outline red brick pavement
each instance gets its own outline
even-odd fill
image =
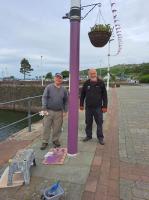
[[[19,141],[14,139],[10,140],[9,139],[5,141],[0,143],[0,166],[3,166],[6,162],[7,164],[8,160],[14,156],[18,150],[24,148],[29,145],[32,141],[28,140],[19,140]]]
[[[149,166],[147,165],[134,164],[134,165],[128,163],[120,162],[120,177],[127,180],[137,181],[141,181],[149,183]]]
[[[107,115],[108,121],[109,121],[107,130],[105,134],[105,140],[106,142],[104,146],[102,146],[99,144],[97,145],[95,154],[90,171],[89,177],[88,178],[86,184],[85,190],[82,197],[82,200],[118,200],[119,198],[119,172],[120,174],[119,166],[120,164],[118,154],[118,139],[117,134],[118,136],[117,111],[117,103],[116,92],[114,88],[112,91],[112,101],[109,109],[108,110],[108,117]]]
[[[119,183],[120,178],[122,178],[128,180],[140,180],[145,182],[149,182],[149,166],[138,165],[135,165],[123,162],[120,162],[119,157],[119,150],[118,127],[118,101],[115,88],[113,88],[112,91],[112,101],[109,109],[108,110],[107,120],[109,121],[107,130],[105,133],[105,140],[106,142],[104,146],[102,146],[98,144],[96,150],[95,154],[90,171],[89,176],[87,180],[84,192],[82,196],[82,200],[120,200]]]
[[[118,107],[117,109],[118,102],[115,87],[112,90],[112,100],[109,110],[108,108],[108,113],[107,118],[109,122],[105,132],[105,139],[106,143],[103,147],[99,144],[97,145],[95,154],[92,163],[89,175],[86,183],[84,192],[82,196],[82,200],[120,200],[119,187],[119,183],[120,177],[127,180],[149,182],[149,166],[136,164],[137,165],[129,164],[131,163],[120,162],[119,157],[119,152],[118,129]],[[19,140],[11,139],[13,140],[8,140],[0,143],[0,166],[6,163],[9,159],[15,155],[18,150],[27,146],[32,143],[32,140]]]

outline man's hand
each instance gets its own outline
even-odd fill
[[[80,106],[80,110],[83,111],[84,109],[84,107],[82,106]]]
[[[63,117],[66,117],[68,114],[68,112],[63,112]]]
[[[102,112],[105,113],[107,112],[107,108],[102,108]]]
[[[49,115],[48,111],[44,110],[42,111],[41,112],[40,110],[39,115],[44,116],[45,116]]]

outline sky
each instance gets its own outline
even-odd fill
[[[11,0],[0,0],[0,77],[10,76],[14,76],[18,78],[23,78],[23,76],[20,72],[20,61],[24,58],[28,59],[34,71],[31,73],[31,77],[46,75],[49,71],[53,73],[60,72],[64,70],[69,70],[70,29],[70,21],[61,17],[70,11],[70,6],[71,0]],[[110,66],[121,64],[136,64],[144,62],[149,62],[149,11],[148,13],[149,4],[149,0],[112,0],[116,3],[115,7],[117,10],[117,17],[121,26],[123,41],[122,50],[118,56],[110,56]],[[102,67],[107,67],[108,63],[108,45],[102,48],[96,48],[91,45],[88,36],[89,29],[96,23],[105,23],[113,25],[114,24],[110,5],[110,0],[81,0],[81,5],[83,6],[99,2],[101,3],[100,11],[102,16],[98,17],[99,7],[97,7],[83,20],[81,20],[80,43],[80,70],[87,69],[91,67],[97,68]],[[118,44],[116,35],[114,30],[114,39],[110,44],[110,54],[113,55],[117,52]],[[82,17],[88,12],[90,8],[82,9]]]

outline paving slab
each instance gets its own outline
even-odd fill
[[[60,180],[62,186],[65,191],[65,196],[61,199],[76,200],[80,200],[90,171],[90,167],[94,156],[97,144],[96,135],[94,133],[93,140],[89,143],[85,143],[81,140],[85,137],[84,128],[84,112],[80,112],[79,123],[79,127],[80,127],[78,135],[78,153],[76,157],[66,157],[63,165],[46,165],[42,164],[43,159],[45,154],[47,153],[49,149],[53,147],[51,141],[49,141],[49,145],[47,149],[43,151],[40,150],[42,139],[41,135],[43,126],[42,121],[33,125],[31,133],[28,133],[27,128],[14,135],[10,139],[5,142],[5,146],[8,146],[10,144],[10,140],[20,143],[19,148],[23,147],[24,149],[25,145],[20,145],[26,143],[26,147],[32,148],[35,150],[36,160],[37,166],[31,168],[31,181],[29,186],[24,186],[16,188],[8,188],[0,190],[0,200],[8,199],[15,200],[21,199],[23,200],[40,199],[41,191],[45,188],[50,186],[54,181]],[[62,147],[67,147],[67,117],[64,121],[62,134],[61,139],[61,143]],[[4,161],[8,161],[10,155],[8,155]],[[1,172],[3,171],[4,167],[3,168],[1,164]],[[17,152],[15,151],[11,156],[12,156]]]
[[[31,147],[35,150],[37,163],[37,167],[31,167],[31,182],[29,186],[24,186],[0,190],[0,200],[34,200],[38,200],[44,188],[48,187],[57,180],[60,180],[61,184],[65,191],[65,194],[62,200],[140,200],[149,200],[149,128],[149,87],[135,86],[129,87],[125,86],[123,87],[110,89],[108,93],[109,97],[109,105],[108,112],[104,119],[105,146],[102,146],[97,142],[95,124],[93,130],[93,139],[89,142],[85,143],[81,141],[85,137],[84,128],[84,112],[79,113],[78,153],[78,155],[74,158],[66,157],[64,164],[62,165],[47,166],[42,164],[43,157],[48,150],[40,151],[42,127],[42,121],[33,125],[32,132],[28,134],[27,129],[25,129],[3,143],[0,143],[0,147],[4,151],[0,151],[0,155],[3,156],[3,162],[0,163],[0,175],[7,165],[9,157],[13,156],[19,148]],[[67,147],[67,118],[64,121],[61,143],[63,147]],[[9,145],[14,147],[15,151],[10,151]],[[51,141],[49,143],[49,150],[52,146]],[[14,140],[13,146],[12,144],[12,140]],[[6,147],[6,155],[4,153]]]

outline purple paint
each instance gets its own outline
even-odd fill
[[[68,154],[77,154],[78,150],[78,114],[79,92],[79,60],[80,40],[80,21],[78,20],[72,20],[70,23],[70,87],[69,92],[70,90],[69,99],[69,104],[68,123]]]

